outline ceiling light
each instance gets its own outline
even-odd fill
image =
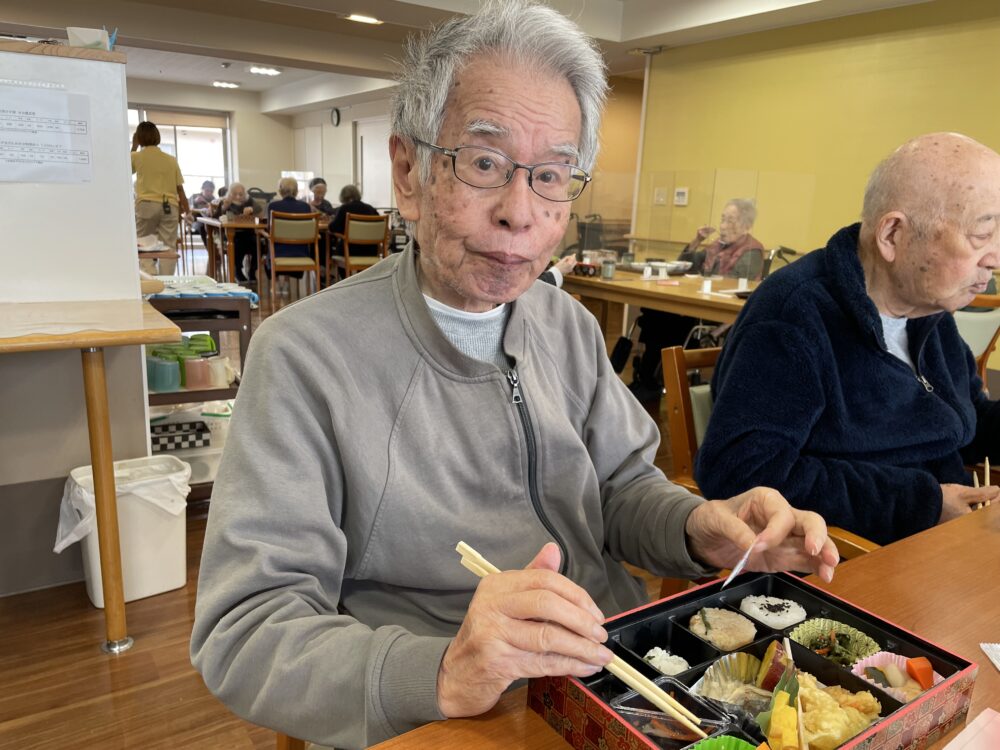
[[[350,14],[344,18],[348,20],[360,23],[376,25],[380,25],[384,23],[382,20],[370,16],[359,14]]]
[[[230,89],[235,89],[240,87],[239,83],[223,81],[215,80],[212,85],[215,87]]]
[[[277,76],[283,72],[276,68],[263,66],[254,65],[249,68],[249,73],[264,76]]]

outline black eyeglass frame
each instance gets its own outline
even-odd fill
[[[580,197],[592,178],[589,172],[576,165],[559,162],[545,162],[533,165],[522,164],[514,160],[503,152],[493,148],[482,146],[459,146],[454,149],[450,149],[414,138],[414,143],[450,157],[452,161],[453,173],[458,180],[465,184],[478,189],[494,189],[504,187],[511,182],[517,169],[524,169],[528,174],[528,181],[529,187],[536,195],[552,202],[571,202]],[[490,152],[502,157],[513,165],[505,182],[499,185],[485,187],[480,185],[476,185],[465,180],[457,174],[457,156],[462,149],[473,149]],[[533,185],[534,170],[541,167],[554,167],[571,167],[582,173],[584,183],[577,195],[571,198],[561,199],[551,198],[538,192]]]

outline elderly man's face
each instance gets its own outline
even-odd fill
[[[1000,159],[993,154],[970,164],[957,161],[953,168],[959,176],[946,190],[956,200],[945,202],[946,217],[920,237],[911,231],[904,235],[898,257],[899,264],[894,280],[901,297],[914,305],[916,314],[929,314],[940,311],[954,311],[968,305],[974,296],[984,292],[994,269],[1000,262]]]
[[[742,222],[739,210],[734,205],[727,205],[724,209],[720,218],[719,237],[723,243],[728,244],[733,242],[739,239],[749,231],[749,228]]]
[[[241,203],[245,202],[247,196],[246,191],[244,186],[240,185],[230,189],[228,194],[232,202],[237,203]]]
[[[564,234],[571,204],[549,201],[530,190],[526,170],[517,170],[511,182],[502,188],[482,189],[465,184],[455,177],[450,157],[434,153],[428,182],[417,188],[418,222],[417,236],[421,249],[419,268],[424,291],[445,304],[470,311],[484,311],[520,296],[537,278]],[[568,148],[578,146],[581,123],[580,108],[567,80],[493,58],[479,58],[468,65],[455,77],[437,144],[449,148],[470,144],[495,148],[519,163],[574,162],[566,153]]]

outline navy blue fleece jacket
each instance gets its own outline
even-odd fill
[[[1000,405],[984,396],[971,352],[960,337],[951,314],[943,313],[908,320],[909,345],[916,372],[887,351],[878,311],[866,293],[864,276],[857,249],[860,224],[837,231],[826,246],[773,274],[752,295],[730,333],[712,380],[714,408],[696,463],[696,479],[707,497],[728,497],[758,485],[776,488],[795,506],[819,512],[827,521],[884,544],[933,526],[940,519],[943,483],[971,484],[963,464],[989,457],[995,462],[1000,458]]]

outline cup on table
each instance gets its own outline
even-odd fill
[[[712,291],[712,280],[709,278],[704,278],[702,282],[700,292],[706,294],[710,294]]]
[[[749,285],[748,278],[742,277],[738,279],[737,290],[740,291],[746,291],[749,289]]]
[[[227,213],[223,213],[220,217],[220,222],[223,224],[227,224],[229,221],[229,214]]]
[[[664,265],[658,266],[658,278],[663,279],[667,278],[668,274],[668,268]]]
[[[601,277],[605,280],[613,280],[615,273],[615,261],[611,260],[604,260],[601,264]]]
[[[651,266],[647,266],[643,268],[642,279],[644,280],[648,280],[652,279],[653,275],[653,270]]]
[[[225,356],[218,356],[207,360],[210,374],[210,385],[214,388],[225,388],[230,386],[235,378],[235,371],[230,362],[229,358]]]

